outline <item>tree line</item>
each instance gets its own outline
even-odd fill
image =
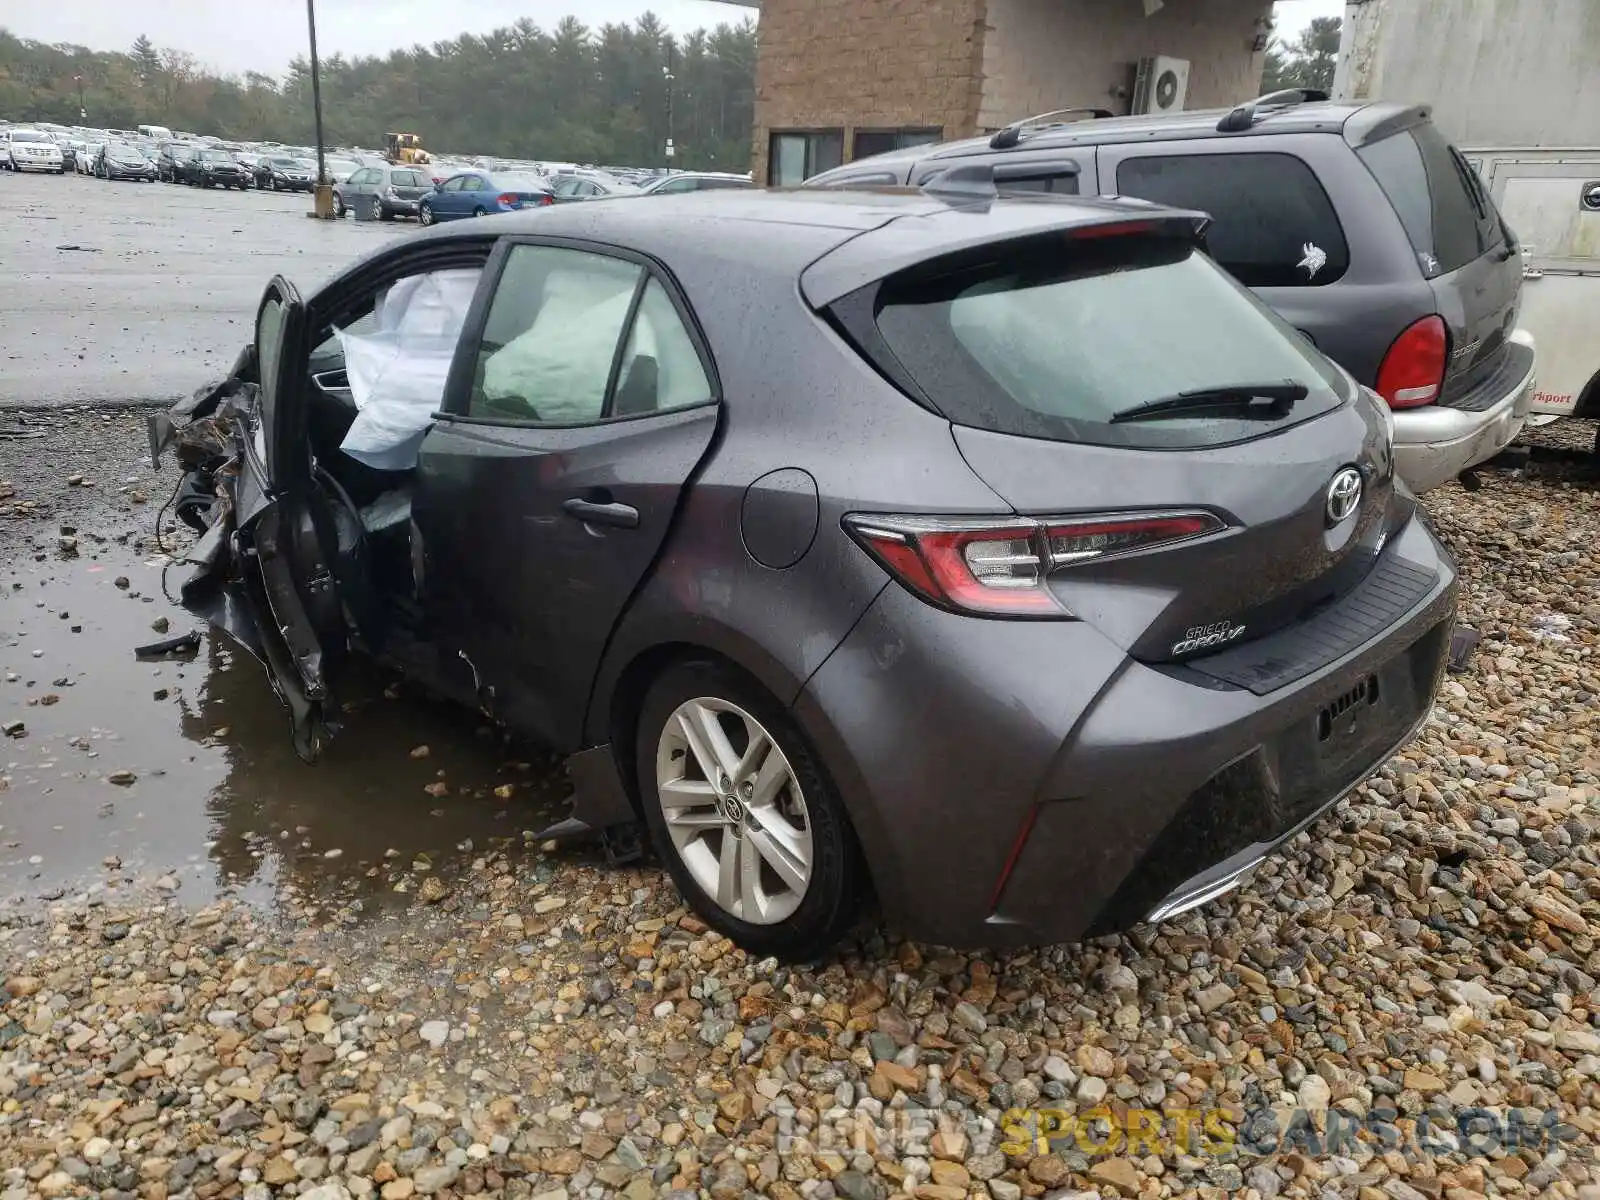
[[[1291,42],[1276,38],[1267,50],[1262,87],[1263,94],[1290,88],[1306,88],[1331,93],[1340,47],[1342,32],[1342,19],[1337,17],[1319,17],[1313,19]]]
[[[754,21],[674,36],[648,11],[631,25],[607,23],[594,30],[569,15],[547,32],[525,18],[481,36],[472,34],[370,57],[329,56],[319,63],[326,143],[379,149],[388,130],[418,132],[428,148],[453,153],[624,165],[666,165],[665,148],[670,136],[680,167],[744,171],[750,159],[756,49]],[[0,119],[123,128],[152,124],[230,139],[309,144],[315,139],[309,60],[297,56],[281,76],[252,71],[239,75],[214,75],[188,51],[158,47],[142,35],[126,54],[21,39],[0,28]]]

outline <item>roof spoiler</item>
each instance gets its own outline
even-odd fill
[[[993,164],[981,163],[953,167],[937,174],[923,182],[919,188],[923,192],[942,199],[979,201],[998,199],[998,192]]]
[[[1297,106],[1303,103],[1328,101],[1330,95],[1322,90],[1297,88],[1282,90],[1264,95],[1233,108],[1217,123],[1216,130],[1223,133],[1244,132],[1252,128],[1258,117],[1268,111]]]
[[[1038,129],[1069,123],[1056,118],[1073,116],[1103,119],[1113,117],[1113,113],[1106,109],[1095,107],[1071,107],[1031,116],[1010,124],[997,131],[991,136],[989,144],[992,149],[1001,150],[1015,147],[1020,141],[1024,132],[1031,129]]]

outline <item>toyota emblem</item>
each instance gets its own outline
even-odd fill
[[[1359,507],[1363,488],[1362,475],[1353,467],[1345,467],[1336,473],[1331,480],[1326,493],[1325,508],[1326,523],[1330,528],[1339,525],[1353,516]]]

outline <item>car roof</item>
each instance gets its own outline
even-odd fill
[[[671,265],[693,257],[740,261],[753,272],[805,275],[804,294],[818,306],[914,263],[985,244],[1078,227],[1135,219],[1174,220],[1199,229],[1206,221],[1205,215],[1134,200],[1033,195],[1001,198],[903,188],[874,189],[719,189],[671,194],[644,203],[628,196],[505,214],[478,221],[437,225],[415,237],[438,240],[481,238],[491,230],[498,234],[581,238],[634,250]],[[738,245],[760,246],[761,254],[739,258]],[[848,254],[832,253],[848,245]]]
[[[1095,118],[1024,128],[1021,140],[1013,147],[998,149],[991,145],[992,133],[938,144],[909,147],[854,161],[827,174],[842,173],[863,164],[908,166],[930,160],[1019,151],[1150,141],[1156,142],[1321,132],[1343,134],[1355,145],[1371,140],[1374,131],[1429,117],[1428,107],[1389,102],[1359,103],[1312,101],[1303,103],[1257,109],[1251,127],[1234,133],[1219,132],[1218,123],[1233,110],[1226,108],[1191,110],[1175,113]]]

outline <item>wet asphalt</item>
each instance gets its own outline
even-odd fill
[[[218,191],[163,184],[102,181],[88,176],[19,174],[0,171],[0,408],[164,400],[186,395],[208,376],[225,371],[246,341],[262,291],[273,275],[282,274],[306,292],[385,241],[415,228],[415,223],[327,222],[307,218],[312,199],[304,193]]]
[[[325,903],[350,918],[411,903],[430,875],[446,881],[489,848],[531,848],[535,834],[559,817],[569,788],[558,765],[535,749],[510,745],[477,714],[419,695],[374,666],[343,680],[344,728],[322,760],[308,767],[292,752],[286,715],[259,664],[222,636],[204,630],[172,600],[181,571],[164,552],[188,539],[161,511],[179,479],[173,464],[158,472],[149,464],[144,417],[226,371],[249,335],[260,293],[274,274],[284,274],[307,292],[357,258],[415,225],[310,221],[306,194],[244,193],[0,172],[0,729],[0,843],[0,907],[25,909],[63,895],[151,880],[190,903],[229,893],[263,905]],[[167,661],[140,661],[134,647],[193,630],[203,632],[196,653]]]
[[[0,412],[0,727],[14,730],[0,739],[0,907],[25,907],[120,880],[154,881],[190,903],[229,893],[259,904],[325,902],[348,914],[387,912],[412,902],[429,874],[448,880],[489,848],[532,849],[537,832],[559,817],[568,788],[559,766],[532,748],[509,745],[475,713],[421,696],[377,667],[356,671],[342,686],[343,728],[324,758],[312,767],[295,758],[285,716],[260,665],[222,636],[204,632],[196,654],[166,661],[140,661],[134,647],[200,627],[170,599],[180,575],[155,540],[156,518],[178,479],[172,464],[153,472],[146,459],[142,412],[80,409]],[[181,541],[169,516],[162,524],[167,547]]]

